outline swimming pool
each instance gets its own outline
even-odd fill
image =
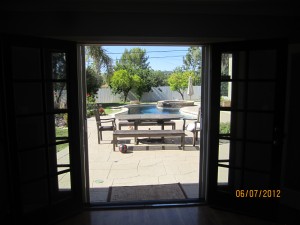
[[[128,114],[180,114],[179,109],[180,108],[174,109],[165,109],[157,108],[156,105],[141,105],[137,106],[131,106],[127,107],[128,109]]]
[[[187,114],[184,114],[180,112],[180,108],[157,108],[156,105],[137,105],[133,106],[128,106],[128,114],[179,114],[183,115],[184,118],[195,118],[195,116]]]

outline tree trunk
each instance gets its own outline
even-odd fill
[[[124,104],[127,100],[128,93],[124,93]]]
[[[183,92],[179,91],[178,91],[180,94],[182,98],[183,101],[184,99],[184,97]]]

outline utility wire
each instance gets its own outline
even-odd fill
[[[182,56],[162,56],[152,57],[148,57],[148,59],[161,58],[168,58],[181,57],[185,57],[185,55],[180,55]],[[122,60],[120,59],[122,58],[115,58],[117,59],[112,59],[112,61]],[[87,62],[94,61],[92,60],[87,60]],[[129,58],[128,60],[130,60]]]
[[[148,57],[148,59],[162,58],[168,58],[181,57],[185,57],[185,55],[181,55],[183,56],[162,56],[152,57]],[[115,60],[119,60],[122,58],[115,58],[117,59],[112,59]],[[130,60],[129,58],[128,60]]]
[[[160,51],[146,51],[146,53],[153,53],[168,52],[188,52],[188,50],[162,50]],[[108,54],[122,54],[125,52],[120,53],[112,52],[107,51]],[[134,52],[131,54],[144,54],[144,52]]]

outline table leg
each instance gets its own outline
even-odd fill
[[[162,121],[162,125],[161,126],[162,130],[164,130],[164,121]],[[162,137],[161,141],[162,139],[162,143],[164,143],[164,137]]]
[[[113,150],[114,152],[117,144],[116,141],[117,143],[116,137],[117,136],[113,135]]]
[[[181,136],[181,144],[182,150],[184,150],[185,142],[185,136]]]
[[[134,129],[137,130],[138,130],[138,121],[135,121],[134,124]],[[137,145],[138,144],[138,140],[136,136],[134,139],[135,144]]]

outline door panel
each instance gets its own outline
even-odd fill
[[[11,195],[11,186],[9,176],[10,170],[9,172],[8,163],[8,133],[7,131],[8,127],[7,120],[6,115],[7,117],[7,112],[5,106],[6,101],[4,97],[5,95],[5,90],[3,68],[3,49],[4,45],[2,37],[0,35],[0,103],[1,101],[0,108],[0,174],[1,178],[0,193],[0,214],[1,220],[6,221],[9,225],[11,222],[12,208],[10,203]]]
[[[15,223],[45,224],[67,216],[82,209],[82,194],[79,139],[77,85],[77,72],[76,44],[71,42],[34,38],[14,36],[4,37],[4,81],[7,88],[5,94],[6,98],[9,124],[9,153],[12,183],[13,195],[13,219]]]
[[[259,193],[263,190],[279,190],[281,164],[280,160],[282,152],[282,137],[276,132],[283,129],[283,114],[286,68],[285,62],[286,52],[286,45],[283,40],[269,41],[259,41],[221,44],[214,44],[211,49],[212,81],[211,97],[212,107],[210,142],[211,142],[210,157],[210,165],[209,201],[211,205],[266,217],[272,217],[278,205],[279,200],[276,194],[265,198],[251,195],[246,197],[246,193],[252,193],[255,189]],[[237,196],[240,192],[245,193],[245,197]]]
[[[287,224],[295,224],[295,221],[298,221],[300,210],[300,184],[299,161],[300,156],[299,145],[299,113],[297,109],[299,104],[299,85],[297,81],[299,76],[300,52],[300,43],[294,43],[289,45],[289,52],[288,69],[289,77],[288,84],[287,105],[286,110],[287,110],[285,131],[286,137],[286,142],[282,159],[284,171],[282,173],[282,184],[281,189],[283,190],[283,194],[280,200],[281,202],[281,209],[280,213],[282,220]]]

